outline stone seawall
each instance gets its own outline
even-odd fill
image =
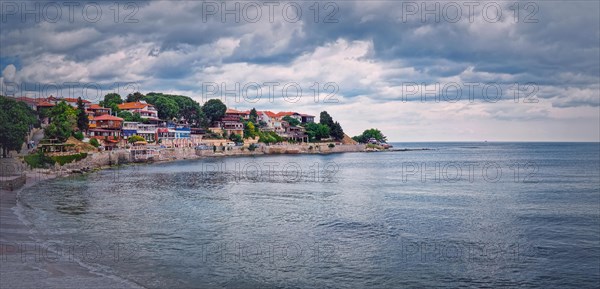
[[[197,159],[206,157],[247,156],[257,155],[294,154],[321,154],[355,152],[362,152],[366,151],[366,145],[336,145],[330,148],[328,144],[304,144],[282,145],[261,145],[254,150],[250,150],[246,147],[217,147],[215,152],[212,148],[208,150],[197,150],[194,148],[167,148],[161,149],[147,162],[159,162],[192,159]],[[136,162],[131,152],[126,150],[109,151],[89,153],[87,157],[79,161],[66,164],[62,166],[57,164],[52,168],[48,170],[37,170],[49,173],[57,173],[61,175],[65,173],[78,172],[85,172],[112,166],[128,164]],[[20,163],[23,167],[19,172],[28,171],[27,165]]]

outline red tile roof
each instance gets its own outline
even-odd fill
[[[48,101],[40,101],[42,102],[38,102],[37,105],[39,107],[51,107],[55,106],[55,104],[47,102]]]
[[[63,98],[58,100],[63,100],[67,102],[70,102],[75,103],[79,100],[76,98]],[[82,98],[82,102],[85,103],[91,103],[90,101],[83,99]]]
[[[153,105],[145,103],[139,102],[130,102],[126,103],[120,104],[119,103],[118,108],[122,110],[137,109],[141,109],[148,106],[153,106]]]
[[[290,111],[287,112],[280,112],[276,114],[276,117],[290,116],[297,113]]]
[[[109,115],[100,115],[102,116],[95,117],[94,120],[99,121],[123,121],[123,119],[121,118]]]

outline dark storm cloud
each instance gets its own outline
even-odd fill
[[[508,89],[513,84],[535,83],[539,88],[538,98],[557,108],[598,107],[598,80],[600,76],[600,45],[599,2],[592,1],[558,2],[519,2],[518,22],[515,18],[515,2],[479,2],[469,14],[468,2],[430,1],[348,1],[328,2],[277,2],[273,21],[269,20],[268,10],[263,2],[229,2],[225,4],[230,9],[237,3],[242,6],[257,3],[262,6],[262,18],[254,23],[242,16],[237,22],[231,14],[223,21],[221,11],[207,16],[206,5],[221,8],[221,2],[205,1],[155,1],[119,2],[117,11],[113,2],[98,2],[103,13],[98,21],[90,21],[96,14],[83,15],[80,7],[93,6],[93,2],[79,2],[71,22],[64,2],[27,2],[29,10],[36,3],[41,7],[57,5],[62,9],[62,16],[57,22],[47,21],[42,11],[38,22],[32,14],[23,19],[20,11],[13,12],[15,2],[22,9],[21,2],[3,1],[0,13],[0,70],[11,66],[1,80],[29,83],[59,83],[73,81],[108,83],[118,81],[139,83],[144,91],[177,91],[193,94],[202,93],[202,81],[336,81],[339,85],[339,95],[347,103],[369,99],[376,103],[401,100],[401,85],[409,82],[430,84],[450,82],[497,83]],[[301,7],[302,15],[287,14],[288,18],[298,16],[298,22],[282,16],[282,9],[289,3]],[[499,7],[503,16],[497,21],[490,21],[483,11],[484,6]],[[510,119],[509,108],[504,107],[501,113],[488,113],[493,118]],[[431,8],[439,4],[438,15],[423,15],[423,8]],[[450,21],[455,6],[460,8],[461,20]],[[415,13],[407,13],[409,8],[418,9]],[[553,113],[538,113],[540,118]]]

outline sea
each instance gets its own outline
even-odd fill
[[[18,208],[26,220],[31,223],[36,236],[51,251],[46,257],[67,259],[86,264],[95,271],[147,288],[429,288],[436,287],[515,288],[600,288],[600,143],[552,143],[470,142],[466,143],[392,143],[394,147],[387,152],[210,158],[164,163],[125,166],[43,182],[21,192]]]

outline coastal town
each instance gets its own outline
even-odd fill
[[[370,151],[384,150],[390,147],[385,141],[385,136],[377,129],[365,130],[364,134],[351,138],[345,134],[340,123],[336,121],[325,111],[320,112],[318,123],[315,115],[304,112],[228,108],[220,99],[211,99],[201,105],[189,97],[154,93],[144,95],[140,93],[130,94],[124,100],[120,95],[112,93],[105,96],[103,100],[96,103],[80,98],[63,98],[51,96],[41,98],[19,97],[2,97],[5,115],[13,109],[12,116],[6,116],[16,121],[3,123],[3,133],[13,132],[12,141],[3,137],[2,154],[4,158],[16,155],[32,169],[59,167],[72,163],[82,162],[74,167],[97,167],[125,162],[141,162],[186,159],[209,156],[271,154],[324,153]]]

